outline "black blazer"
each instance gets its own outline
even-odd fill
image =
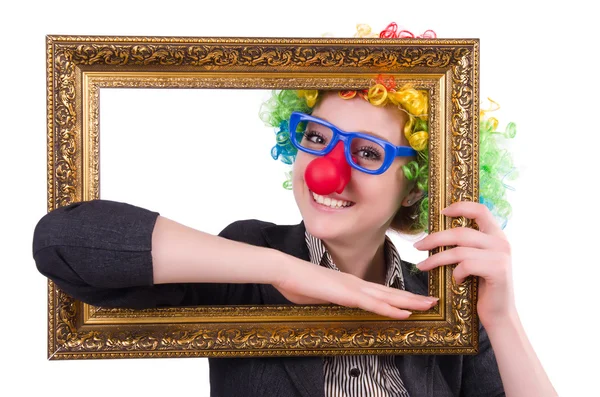
[[[57,286],[78,300],[94,305],[108,307],[146,308],[164,306],[263,304],[292,304],[271,285],[198,283],[153,285],[152,272],[151,237],[158,213],[128,204],[102,200],[94,200],[58,208],[44,216],[35,228],[33,243],[33,255],[40,272],[54,281]],[[279,358],[209,358],[211,396],[227,397],[280,396],[324,397],[323,359],[319,357],[283,357]],[[402,376],[406,388],[412,397],[480,396],[484,397],[505,396],[494,354],[485,329],[480,326],[480,352],[476,355],[395,355],[395,362]],[[309,255],[305,240],[303,223],[291,226],[281,226],[256,220],[233,222],[219,234],[223,237],[263,247],[270,247],[308,261]],[[424,295],[428,293],[426,274],[414,275],[409,272],[409,263],[401,262],[406,290]]]

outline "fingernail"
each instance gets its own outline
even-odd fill
[[[428,302],[432,304],[438,302],[439,300],[439,298],[435,297],[428,297],[426,298]]]

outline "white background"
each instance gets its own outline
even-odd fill
[[[515,212],[505,231],[512,243],[515,292],[519,311],[529,337],[560,396],[598,395],[592,368],[599,351],[595,336],[599,261],[594,248],[597,243],[599,217],[597,208],[598,108],[597,44],[592,9],[579,1],[533,6],[526,2],[391,2],[279,2],[255,1],[245,4],[230,2],[143,2],[109,1],[94,3],[60,1],[3,5],[0,14],[4,50],[0,62],[2,81],[1,96],[2,140],[0,146],[2,232],[3,271],[1,331],[2,395],[22,395],[38,392],[46,395],[83,394],[88,396],[125,395],[130,392],[141,395],[188,394],[209,396],[207,359],[162,359],[62,361],[46,361],[46,279],[37,272],[31,254],[31,239],[36,222],[46,213],[46,133],[45,34],[108,35],[217,36],[260,36],[315,37],[329,31],[339,37],[353,35],[355,23],[368,23],[378,32],[392,20],[415,33],[433,28],[439,37],[481,38],[481,97],[490,96],[501,104],[500,122],[516,121],[519,129],[513,147],[520,175],[511,198]],[[276,186],[282,181],[281,167],[264,155],[276,171],[270,176]],[[115,200],[130,201],[115,188],[105,193]],[[177,153],[163,153],[165,166],[178,159]],[[236,202],[229,200],[222,212],[236,211]],[[225,166],[239,167],[232,156]],[[199,197],[188,200],[190,212]],[[187,224],[188,217],[173,216],[177,220]],[[159,211],[152,203],[138,203]],[[258,209],[255,218],[265,218]]]

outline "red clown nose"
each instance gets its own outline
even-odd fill
[[[317,158],[310,162],[305,171],[305,180],[310,190],[319,195],[327,195],[336,192],[340,195],[351,178],[351,167],[347,162],[344,155],[344,145],[340,141],[333,150],[325,156]]]

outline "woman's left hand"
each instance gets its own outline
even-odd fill
[[[429,250],[442,246],[457,246],[431,256],[416,266],[421,270],[427,271],[443,265],[458,264],[453,271],[453,276],[457,284],[462,283],[468,275],[478,276],[479,281],[477,311],[482,325],[487,329],[508,320],[516,313],[512,277],[511,250],[509,242],[492,214],[485,205],[473,202],[455,202],[442,211],[443,216],[456,217],[462,216],[476,221],[479,230],[463,227],[450,229],[431,234],[414,245],[418,250]]]

